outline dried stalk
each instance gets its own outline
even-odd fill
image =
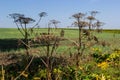
[[[33,55],[30,61],[23,71],[13,80],[17,80],[20,76],[21,78],[22,74],[24,74],[27,69],[28,69],[34,58],[34,57]]]

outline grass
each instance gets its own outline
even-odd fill
[[[17,29],[18,28],[0,28],[0,49],[5,50],[5,49],[8,50],[15,49],[16,51],[17,47],[17,41],[19,38],[23,38],[23,37]],[[95,31],[94,35],[96,35],[100,40],[105,41],[106,41],[112,44],[112,47],[116,47],[118,48],[120,47],[119,43],[120,45],[120,30],[102,30],[104,31],[101,33],[96,33]],[[64,37],[69,39],[76,40],[78,37],[78,30],[76,29],[64,29],[65,33]],[[62,50],[61,49],[63,50],[67,48],[66,47],[71,45],[71,42],[69,41],[63,41],[59,44],[62,44],[62,47],[61,45],[59,50],[58,48],[58,52]],[[42,28],[38,30],[34,30],[37,32],[42,33],[46,33],[47,31],[47,29],[46,28]],[[51,32],[56,34],[59,35],[60,35],[60,33],[61,29],[56,29],[58,30],[52,29],[51,28]],[[114,32],[116,31],[116,33]]]
[[[23,38],[23,37],[17,29],[18,28],[0,28],[0,39],[8,39],[12,38],[10,39],[15,38]],[[114,35],[116,38],[120,37],[120,30],[103,30],[103,33],[101,34],[97,34],[97,36],[101,38],[101,37],[104,38],[113,38]],[[64,29],[65,33],[65,37],[68,38],[77,38],[78,36],[78,30],[76,29]],[[35,31],[42,33],[45,32],[47,32],[47,29],[46,28],[42,28],[38,30]],[[52,29],[51,32],[53,33],[57,33],[55,34],[59,35],[59,32],[62,30],[60,29],[56,29],[58,30]]]
[[[19,31],[15,28],[0,28],[0,39],[5,39],[18,38],[22,38],[22,36]]]

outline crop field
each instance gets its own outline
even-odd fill
[[[22,36],[18,30],[16,29],[18,28],[0,28],[0,39],[4,39],[15,38],[22,38]],[[111,37],[112,39],[115,34],[117,38],[118,37],[120,36],[120,30],[103,30],[103,33],[101,34],[96,34],[99,36],[104,38],[108,38],[109,37],[110,38]],[[78,37],[78,30],[76,29],[71,29],[67,28],[69,29],[65,29],[65,37],[68,37],[73,38]],[[42,29],[39,29],[39,32],[43,33],[41,32],[47,32],[47,29],[45,28],[40,28]],[[57,33],[59,33],[61,29],[58,29],[56,32]],[[54,29],[51,31],[55,33],[55,31]]]
[[[18,39],[22,39],[23,37],[19,31],[15,28],[1,28],[0,31],[0,48],[3,49],[1,48],[6,48],[7,51],[7,46],[9,49],[9,46],[16,44]],[[103,32],[101,33],[93,32],[93,34],[97,36],[100,40],[105,41],[107,41],[110,45],[111,43],[113,47],[118,47],[119,49],[120,45],[119,46],[120,42],[120,30],[103,30]],[[76,29],[64,29],[65,33],[64,37],[67,38],[72,39],[70,40],[74,40],[78,39],[78,30]],[[51,32],[59,36],[60,36],[60,33],[61,29],[56,30],[52,29]],[[43,28],[42,28],[38,30],[34,30],[37,32],[42,33],[46,33],[47,31],[47,29]],[[67,46],[71,43],[68,41],[63,41],[61,42],[63,46],[64,45],[63,47]]]
[[[99,33],[96,31],[91,31],[91,36],[93,36],[93,38],[89,39],[89,35],[87,38],[84,34],[82,40],[82,46],[83,47],[79,48],[79,33],[78,29],[72,29],[68,28],[64,29],[59,28],[57,29],[50,29],[50,32],[55,39],[52,39],[46,35],[42,35],[40,34],[47,33],[48,33],[48,29],[46,28],[34,29],[34,34],[28,38],[34,45],[30,46],[29,50],[28,50],[30,54],[28,58],[26,50],[23,45],[25,43],[20,43],[20,46],[19,44],[19,40],[23,41],[24,38],[19,31],[15,28],[0,28],[0,56],[0,64],[4,64],[4,68],[6,72],[4,75],[7,75],[4,77],[8,80],[12,78],[15,78],[20,75],[20,79],[19,77],[18,80],[47,80],[45,79],[49,76],[45,76],[49,73],[51,73],[52,77],[52,79],[59,80],[77,80],[75,79],[82,80],[120,80],[120,34],[120,30],[103,30],[103,31]],[[62,35],[60,34],[63,29],[64,31],[64,36],[60,37]],[[36,36],[36,32],[38,36],[39,34],[40,36],[41,37]],[[4,73],[0,73],[1,76]],[[48,42],[53,44],[48,44]],[[49,66],[49,70],[47,66]],[[38,41],[41,40],[41,42]],[[36,41],[38,42],[33,42]],[[28,67],[25,66],[27,65]],[[22,74],[19,73],[21,72]]]

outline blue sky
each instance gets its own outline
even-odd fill
[[[99,11],[100,13],[95,16],[101,21],[105,23],[105,25],[101,28],[116,29],[120,29],[120,0],[0,0],[0,28],[3,27],[16,27],[14,23],[11,21],[13,20],[8,17],[8,14],[15,13],[17,13],[26,14],[24,15],[32,18],[36,20],[38,19],[38,13],[43,12],[47,12],[48,16],[45,17],[41,22],[40,26],[44,27],[48,25],[49,20],[55,19],[60,21],[61,23],[57,26],[62,27],[70,26],[73,20],[74,19],[68,19],[74,14],[80,12],[84,12],[84,13],[95,10]]]

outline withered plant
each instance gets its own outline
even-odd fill
[[[24,41],[22,41],[26,44],[24,44],[26,51],[27,55],[29,55],[28,46],[30,46],[29,43],[29,39],[28,41],[30,34],[29,30],[31,30],[27,27],[27,23],[28,24],[36,21],[31,18],[27,17],[26,17],[22,14],[14,13],[13,14],[9,14],[9,16],[12,16],[10,17],[14,19],[14,23],[15,23],[19,31],[20,31],[24,38]]]
[[[56,20],[52,19],[54,20],[50,20],[50,23],[54,25],[55,29],[57,29],[57,24],[61,22]]]
[[[85,14],[83,13],[78,13],[71,16],[76,19],[75,24],[75,26],[76,24],[79,29],[79,38],[78,36],[79,39],[77,45],[78,47],[77,52],[78,50],[76,58],[77,60],[76,64],[78,67],[78,57],[81,53],[80,50],[82,47],[82,35],[83,23],[84,25],[83,21],[82,21],[85,16]]]
[[[76,76],[75,74],[76,77],[76,80],[78,80],[78,72],[77,74],[78,68],[82,59],[83,54],[85,54],[85,50],[88,49],[93,46],[99,42],[98,38],[91,33],[91,28],[94,23],[91,22],[96,19],[94,17],[97,12],[96,11],[92,11],[91,14],[91,16],[86,17],[86,14],[82,13],[78,13],[71,16],[77,21],[74,22],[75,26],[76,26],[80,29],[78,29],[79,33],[78,36],[79,34],[78,39],[78,41],[72,41],[77,48],[77,53],[75,54],[76,68],[77,66],[76,70],[77,68],[76,72]],[[89,22],[86,21],[86,19],[89,19]],[[88,29],[83,29],[86,27],[88,27]]]
[[[91,30],[94,26],[93,25],[93,21],[97,20],[96,19],[95,17],[97,13],[100,13],[97,11],[91,11],[90,14],[91,15],[86,18],[89,20],[89,30]]]
[[[94,24],[93,26],[96,27],[96,30],[98,33],[102,31],[103,30],[99,28],[105,24],[106,23],[100,22],[98,19]]]
[[[27,17],[26,17],[22,14],[17,13],[9,14],[9,16],[13,19],[15,24],[16,24],[18,30],[19,30],[23,37],[23,41],[22,39],[19,40],[19,44],[22,43],[23,44],[26,51],[27,56],[28,55],[26,59],[27,59],[26,64],[25,63],[26,67],[25,68],[14,80],[16,80],[20,77],[21,77],[24,72],[25,74],[25,71],[29,70],[29,67],[32,62],[34,58],[34,56],[31,56],[33,57],[29,60],[30,55],[29,57],[30,54],[29,49],[31,49],[31,40],[33,39],[30,39],[32,35],[34,30],[32,30],[36,28],[36,25],[37,27],[40,22],[43,16],[44,17],[46,14],[46,12],[41,12],[43,13],[39,13],[39,19],[35,25],[33,26],[28,27],[28,24],[35,22],[35,20],[31,18]]]
[[[11,14],[8,15],[14,20],[14,22],[16,25],[18,29],[22,35],[24,39],[25,40],[19,40],[22,41],[23,45],[24,44],[26,51],[27,55],[29,55],[28,47],[29,48],[30,47],[30,43],[29,42],[31,41],[29,41],[33,32],[33,29],[37,26],[38,26],[42,18],[43,17],[47,15],[47,13],[46,12],[43,12],[39,13],[39,19],[34,26],[28,27],[28,24],[35,22],[35,20],[29,17],[25,17],[24,14],[15,13]]]
[[[39,20],[37,22],[32,28],[33,30],[37,25],[37,28],[40,28],[39,23],[40,23],[42,18],[48,15],[47,14],[46,12],[42,12],[40,13],[39,14]]]
[[[58,36],[57,36],[54,34],[50,32],[50,26],[48,29],[48,33],[41,33],[40,36],[37,36],[34,41],[43,46],[45,46],[44,50],[46,55],[46,59],[42,59],[41,57],[41,60],[44,64],[46,68],[46,73],[47,75],[46,76],[47,80],[52,80],[52,73],[53,69],[54,59],[52,59],[53,55],[53,54],[58,47],[59,45],[59,41],[62,39]]]

